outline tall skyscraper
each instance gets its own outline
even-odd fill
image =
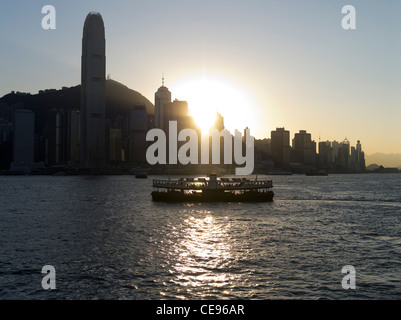
[[[225,129],[224,120],[223,116],[219,113],[217,111],[216,115],[216,119],[213,125],[213,128],[217,128],[215,129],[219,130],[219,132]]]
[[[130,133],[129,137],[130,139],[130,143],[129,156],[130,162],[138,164],[146,164],[146,153],[147,145],[146,136],[148,128],[148,116],[145,105],[134,105],[131,112],[130,123]]]
[[[349,168],[350,155],[352,153],[350,152],[350,144],[349,140],[345,138],[345,139],[342,143],[341,141],[338,151],[337,167],[338,166],[342,168],[347,169]]]
[[[10,123],[0,118],[0,170],[8,170],[12,161],[12,145],[13,127],[12,123]]]
[[[306,132],[306,130],[300,130],[298,134],[297,132],[294,137],[293,144],[295,158],[295,162],[298,162],[304,164],[314,164],[315,160],[316,152],[316,145],[311,138],[311,134]]]
[[[109,131],[109,161],[118,162],[122,161],[122,152],[123,148],[122,139],[122,130],[118,128],[111,128]]]
[[[82,68],[81,91],[81,151],[80,155],[81,161],[81,166],[87,168],[104,166],[106,161],[105,146],[105,101],[106,83],[105,74],[106,68],[105,45],[105,32],[103,20],[99,13],[91,12],[86,18],[83,31],[82,50]]]
[[[338,161],[338,156],[340,145],[341,144],[337,141],[336,140],[332,141],[332,161],[333,163],[337,163]]]
[[[165,111],[166,105],[171,103],[171,93],[168,89],[168,88],[164,86],[164,76],[162,80],[162,85],[155,94],[155,127],[164,130],[165,132],[169,130],[165,126]]]
[[[360,142],[360,140],[357,141],[356,150],[356,155],[357,169],[360,170],[364,171],[366,169],[364,152],[362,150],[362,146]]]
[[[284,167],[289,166],[290,162],[290,135],[289,131],[284,128],[277,128],[276,131],[271,131],[271,155],[273,160],[276,167]]]
[[[80,122],[81,118],[79,110],[74,109],[70,111],[69,116],[69,128],[70,150],[70,158],[69,160],[73,163],[78,163],[80,159]]]
[[[67,116],[67,112],[62,108],[54,108],[49,111],[48,124],[48,131],[46,159],[46,165],[55,165],[59,164],[64,163],[68,160],[69,155],[68,144],[68,129],[67,125],[68,121]]]
[[[191,120],[193,120],[189,114],[188,103],[185,101],[181,101],[176,99],[172,102],[164,104],[164,117],[163,126],[165,129],[167,135],[168,127],[170,121],[177,121],[178,131],[179,132],[184,129],[190,128],[195,130],[194,125]]]
[[[325,141],[323,142],[319,142],[319,154],[320,164],[324,166],[325,167],[327,167],[331,165],[333,161],[332,160],[332,154],[333,150],[331,146],[331,142],[329,141]]]
[[[30,167],[34,162],[34,146],[35,124],[35,114],[30,110],[16,110],[14,116],[14,141],[13,158],[15,166],[26,166]]]

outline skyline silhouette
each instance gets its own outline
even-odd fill
[[[92,10],[102,12],[106,25],[108,61],[106,74],[143,94],[149,100],[153,100],[154,89],[158,86],[162,72],[166,74],[168,85],[175,99],[188,101],[191,113],[222,114],[231,133],[235,128],[242,130],[239,124],[252,128],[253,135],[258,139],[268,138],[271,130],[284,126],[293,133],[306,128],[316,139],[319,135],[325,140],[340,140],[346,137],[351,141],[361,140],[368,155],[375,153],[400,153],[398,120],[399,82],[398,72],[400,63],[397,55],[401,49],[395,40],[400,4],[379,5],[373,2],[355,3],[358,21],[356,30],[346,31],[341,28],[341,6],[315,1],[311,4],[290,4],[286,1],[279,4],[273,2],[244,4],[236,3],[226,12],[224,0],[219,6],[207,1],[200,4],[187,6],[180,2],[173,4],[161,4],[155,9],[143,3],[133,11],[130,4],[113,3],[114,10],[109,10],[110,3],[90,1],[77,7],[57,3],[57,30],[45,30],[28,27],[40,23],[41,15],[25,17],[24,24],[18,14],[12,22],[8,16],[3,18],[0,36],[9,49],[4,57],[9,63],[4,67],[0,95],[4,95],[11,91],[34,92],[48,88],[57,88],[76,84],[79,77],[80,41],[82,31],[77,17],[84,17]],[[208,84],[204,87],[219,86],[224,92],[217,106],[212,104],[218,99],[209,98],[209,103],[199,113],[199,104],[193,90],[183,91],[205,78]],[[188,27],[184,30],[163,16],[162,12],[181,16]],[[28,54],[16,64],[21,44]],[[38,5],[26,2],[26,12],[34,12]],[[228,102],[229,91],[242,94]],[[245,105],[248,111],[238,118],[239,109]],[[236,24],[234,17],[242,16],[242,24]],[[158,18],[157,23],[149,19],[151,12]],[[317,9],[313,12],[308,12],[311,5]],[[379,7],[382,13],[379,18],[376,14]],[[10,3],[5,3],[10,9],[14,6]],[[25,76],[15,79],[17,73]],[[191,24],[187,18],[193,14]],[[42,50],[50,45],[52,50]],[[132,20],[129,14],[139,18]],[[162,24],[165,32],[159,32]]]
[[[270,308],[262,301],[283,300],[397,299],[401,298],[399,264],[401,189],[401,40],[401,1],[353,0],[346,1],[242,0],[155,0],[151,2],[91,0],[56,1],[52,5],[25,0],[18,1],[4,0],[0,12],[0,40],[3,49],[0,67],[0,226],[2,290],[1,299],[34,300],[148,300],[137,309],[136,314],[192,316],[225,314],[258,318]]]
[[[38,101],[42,101],[40,103],[48,106],[45,112],[51,112],[51,109],[55,110],[57,109],[74,112],[79,109],[78,95],[80,97],[81,85],[69,88],[65,87],[59,90],[51,89],[40,90],[39,94],[33,95],[29,93],[14,92],[5,96],[11,101],[20,101],[17,103],[11,103],[9,108],[8,104],[0,103],[0,120],[3,120],[3,126],[9,123],[4,119],[14,119],[10,112],[18,110],[20,108],[24,108],[24,104],[32,106],[28,110],[38,111],[37,106]],[[149,101],[137,92],[130,89],[119,83],[114,80],[108,79],[108,83],[113,83],[108,91],[112,90],[114,93],[118,87],[130,92],[137,94],[122,101],[115,100],[116,96],[107,96],[107,104],[108,106],[107,113],[113,120],[115,116],[120,116],[127,112],[130,107],[145,106],[148,115],[154,115],[154,111],[149,111],[150,105],[154,109],[154,104]],[[397,158],[397,154],[392,154],[388,155],[380,153],[374,153],[376,154],[366,156],[367,165],[375,164],[382,165],[386,167],[400,167],[401,161],[397,159],[401,159],[401,155]],[[341,135],[338,135],[339,138],[332,141],[320,136],[318,142],[313,135],[311,139],[315,145],[316,154],[319,154],[319,143],[325,143],[330,142],[337,143],[342,143],[343,140],[348,141],[347,137],[341,139]],[[216,117],[212,126],[221,130],[225,128],[224,121],[224,116],[217,113]],[[271,136],[270,134],[268,137],[256,140],[257,144],[270,144]],[[66,99],[70,102],[66,103],[60,103],[62,98],[65,95],[70,96],[70,92],[74,91],[75,100],[70,98]],[[52,100],[56,99],[57,103],[47,101],[49,100],[40,100],[40,95],[44,97],[46,96],[53,96]],[[191,127],[195,125],[198,131],[199,127],[194,124],[190,118],[183,123],[190,122],[186,123]],[[292,132],[291,139],[292,143],[288,143],[290,147],[294,147],[293,145],[294,141],[292,141],[297,132]],[[33,98],[38,97],[39,99],[31,99],[35,103],[29,102],[22,103],[21,101],[28,101],[31,97]],[[184,103],[189,104],[185,101],[181,101],[175,100],[172,106],[176,103]],[[58,105],[62,108],[54,108],[54,105]],[[57,101],[57,94],[61,97]],[[40,125],[43,125],[43,121],[39,121]],[[308,130],[299,129],[299,132]],[[34,122],[38,123],[37,118]],[[370,157],[375,160],[369,160]],[[21,100],[16,97],[20,96]],[[43,113],[39,111],[39,115]],[[127,117],[131,116],[127,113]],[[185,128],[181,125],[181,129]],[[127,147],[127,149],[132,148],[132,147]],[[46,118],[45,122],[49,120]],[[187,115],[191,118],[190,114]],[[351,140],[349,143],[353,143]],[[76,91],[78,88],[79,92]]]
[[[64,140],[64,145],[68,141],[73,140],[71,125],[77,121],[72,120],[77,111],[79,119],[79,111],[75,106],[79,104],[77,101],[81,91],[79,86],[71,88],[64,88],[61,90],[42,90],[39,95],[32,95],[24,93],[14,93],[8,97],[18,96],[28,99],[32,97],[45,96],[52,96],[53,103],[47,102],[48,107],[46,109],[50,116],[42,126],[45,125],[45,131],[42,131],[43,127],[36,131],[35,138],[37,140],[46,140],[46,152],[50,152],[50,141],[55,144],[54,138],[61,135]],[[305,148],[310,149],[308,152],[313,152],[306,157],[312,157],[311,160],[305,161],[305,163],[320,165],[324,164],[328,168],[335,166],[356,170],[356,160],[352,160],[353,156],[352,154],[354,147],[351,148],[352,143],[346,139],[343,141],[337,142],[336,140],[330,141],[325,140],[316,142],[306,130],[299,130],[299,133],[293,133],[294,138],[290,139],[290,132],[288,132],[287,143],[289,152],[288,157],[288,162],[296,162],[303,163],[304,161],[300,159],[299,152],[305,153],[301,150]],[[143,132],[136,138],[130,142],[122,144],[120,148],[125,150],[127,162],[134,163],[139,161],[130,158],[129,155],[134,154],[141,159],[140,163],[145,163],[144,156],[146,149],[146,145],[142,145],[140,148],[142,156],[137,153],[138,149],[133,141],[138,138],[144,140],[146,135],[147,128],[154,128],[153,124],[154,120],[154,111],[148,114],[146,104],[140,102],[138,103],[123,102],[123,106],[127,107],[124,115],[123,109],[115,109],[115,106],[120,104],[107,95],[108,104],[107,111],[107,133],[110,140],[115,133],[115,130],[120,131],[120,140],[124,130],[118,123],[126,117],[127,121],[131,121],[130,130],[134,130],[134,132],[139,132],[137,127],[141,127]],[[179,121],[181,130],[187,127],[192,127],[199,130],[192,118],[188,113],[188,104],[184,101],[175,100],[174,102],[167,102],[170,108],[164,121]],[[272,143],[273,130],[270,138],[258,139],[255,142],[255,154],[257,158],[257,162],[269,161],[274,159]],[[51,107],[57,104],[54,99],[58,96],[58,102],[66,98],[71,102],[70,96],[71,92],[75,92],[76,99],[75,103],[66,104],[66,107],[57,108]],[[46,165],[57,165],[71,163],[72,157],[72,153],[65,152],[64,157],[59,160],[55,161],[46,162]],[[350,160],[336,160],[339,148],[344,142],[348,146],[346,152]],[[309,143],[313,143],[307,147],[297,144],[296,139],[298,134],[305,134],[309,136]],[[217,113],[213,127],[220,131],[225,128],[223,116]],[[317,158],[322,156],[323,151],[326,158],[328,150],[322,151],[322,145],[329,147],[331,161],[324,161]],[[107,151],[106,161],[122,161],[121,156],[117,156],[122,152],[118,151],[116,156],[109,156],[111,151]],[[106,83],[112,84],[111,88],[115,91],[116,86],[124,88],[121,84],[109,79]],[[17,111],[24,105],[20,104],[13,104],[9,111],[13,110]],[[173,110],[178,111],[183,118],[181,120],[175,116]],[[37,161],[37,154],[43,154],[44,151],[35,150],[35,158]],[[112,147],[111,144],[112,142],[106,139],[108,143],[106,147],[107,150]],[[55,125],[57,116],[63,124]],[[183,103],[186,105],[186,111],[180,107]],[[13,113],[9,112],[9,119],[13,119]],[[48,132],[51,134],[43,136],[41,132]],[[53,130],[68,130],[63,133]],[[140,124],[144,122],[149,122],[148,126]],[[358,170],[365,167],[365,160],[363,160],[363,165]],[[135,114],[134,110],[144,110]],[[361,147],[355,149],[363,153]],[[279,163],[273,167],[283,167]],[[348,161],[347,165],[341,164],[341,162]],[[168,91],[168,87],[162,86],[164,89]],[[61,153],[61,151],[53,151],[57,153]],[[42,106],[46,105],[39,101]],[[80,160],[78,155],[76,161]],[[35,112],[35,107],[31,109]],[[146,115],[144,119],[142,113]],[[131,137],[131,133],[128,133],[129,137]],[[68,144],[67,148],[72,148]],[[72,136],[63,136],[66,134]],[[37,148],[37,142],[34,147]],[[4,116],[4,111],[1,115]],[[46,158],[51,156],[46,155]],[[280,128],[276,128],[278,131]]]

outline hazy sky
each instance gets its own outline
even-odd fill
[[[82,30],[86,15],[91,11],[99,11],[103,17],[106,30],[107,73],[114,79],[141,93],[154,103],[154,92],[160,87],[163,72],[174,99],[187,100],[194,116],[218,109],[224,117],[229,130],[249,128],[256,138],[270,137],[270,131],[283,126],[293,134],[303,129],[311,133],[314,140],[343,140],[346,136],[354,146],[359,138],[365,152],[401,153],[401,0],[330,1],[322,0],[288,1],[251,0],[145,1],[121,0],[112,1],[88,0],[50,1],[2,0],[0,14],[0,36],[1,50],[0,73],[0,97],[12,90],[35,93],[42,89],[74,86],[80,83],[80,69]],[[341,27],[342,7],[350,4],[356,8],[356,30],[345,30]],[[42,30],[42,7],[49,4],[56,7],[56,30]],[[199,99],[206,105],[201,109]]]

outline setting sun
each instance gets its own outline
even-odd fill
[[[252,128],[253,120],[253,106],[250,97],[237,85],[227,80],[219,78],[204,75],[204,76],[188,78],[181,81],[171,89],[178,99],[188,101],[190,112],[203,133],[207,133],[216,120],[216,112],[220,113],[224,118],[225,128],[234,133],[235,128],[241,131],[245,128],[244,125]]]

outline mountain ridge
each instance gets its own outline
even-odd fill
[[[70,87],[64,87],[61,89],[52,89],[40,90],[37,94],[14,92],[9,93],[0,98],[0,103],[4,103],[11,107],[19,104],[25,108],[41,113],[43,109],[48,111],[52,108],[64,108],[68,110],[73,109],[80,109],[81,99],[81,85]],[[114,80],[108,79],[106,82],[106,116],[116,113],[128,113],[133,105],[138,104],[145,104],[148,114],[154,115],[154,105],[145,97],[139,92],[129,88],[125,85]]]
[[[401,154],[399,153],[392,153],[388,154],[377,152],[376,153],[369,155],[366,156],[366,162],[367,166],[371,165],[372,164],[382,165],[384,167],[394,167],[401,168]]]

